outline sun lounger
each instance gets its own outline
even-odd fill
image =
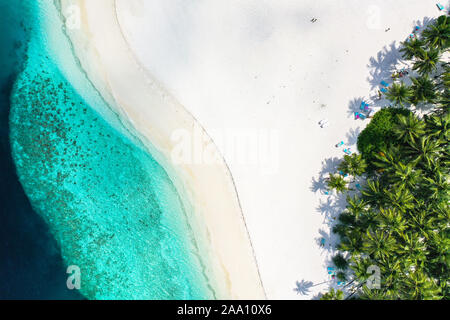
[[[344,171],[339,171],[339,174],[345,177],[349,176],[347,175],[349,174],[342,172]]]
[[[347,148],[343,150],[345,154],[346,152],[347,155],[351,155],[352,152],[351,151],[349,147],[347,150]]]
[[[383,81],[380,82],[381,85],[385,87],[389,87],[389,84],[383,80]]]
[[[364,114],[357,112],[354,113],[355,117],[355,120],[360,119],[364,120],[365,118],[366,120],[366,116]]]
[[[367,102],[362,101],[360,107],[360,109],[364,111],[368,111],[369,109],[369,104],[365,103]]]
[[[436,5],[440,11],[444,10],[444,6],[442,4],[438,3]]]
[[[387,89],[385,88],[380,88],[380,91],[384,93],[387,93]]]
[[[334,146],[337,148],[341,146],[345,144],[343,143],[345,142],[341,141]]]

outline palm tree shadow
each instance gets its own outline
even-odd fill
[[[319,191],[324,191],[326,188],[326,184],[325,177],[321,176],[317,179],[314,176],[312,179],[312,184],[310,188],[311,191],[315,193]]]
[[[335,243],[336,243],[336,237],[331,231],[327,231],[323,229],[319,229],[319,235],[320,236],[315,239],[318,246],[320,246],[324,251],[329,253],[329,252],[333,251]],[[324,242],[322,246],[322,241]]]
[[[325,159],[322,163],[322,168],[319,174],[321,176],[326,176],[330,173],[332,173],[336,171],[338,166],[342,160],[343,159],[341,159],[337,157],[330,157],[332,158]]]
[[[348,109],[347,113],[349,117],[353,117],[354,116],[354,112],[359,112],[360,110],[361,102],[363,101],[367,101],[367,99],[365,99],[362,97],[358,97],[356,98],[352,98],[354,99],[350,100]]]
[[[323,293],[319,293],[315,295],[310,299],[313,300],[320,300],[320,299],[323,295]]]
[[[335,172],[341,160],[342,159],[340,159],[336,157],[332,157],[334,158],[329,158],[323,161],[322,164],[322,168],[320,172],[319,173],[319,178],[313,177],[312,176],[312,180],[310,190],[315,193],[319,191],[324,192],[327,188],[326,182],[326,178],[330,172]]]
[[[294,289],[294,290],[297,294],[306,295],[310,293],[311,287],[315,286],[313,285],[315,284],[311,281],[302,280],[300,281],[296,281],[296,286]]]
[[[414,21],[414,26],[419,26],[421,31],[428,27],[428,25],[432,24],[434,21],[434,19],[429,17],[424,17],[421,21],[419,20]],[[449,0],[449,4],[450,6],[450,2]]]
[[[315,209],[319,212],[324,216],[325,221],[330,221],[334,217],[336,217],[336,213],[338,212],[337,208],[335,207],[335,203],[331,197],[328,197],[325,201],[321,200],[320,201],[319,206]]]
[[[414,106],[415,110],[420,112],[424,114],[426,114],[430,112],[435,108],[435,104],[429,103],[423,103],[423,102]]]
[[[350,130],[346,135],[347,144],[350,145],[354,145],[357,143],[358,137],[361,132],[361,130],[359,127],[355,129],[350,129]]]
[[[401,46],[395,41],[388,46],[384,46],[382,50],[378,52],[377,56],[370,58],[368,66],[370,70],[370,75],[367,79],[371,86],[372,90],[378,87],[383,80],[387,81],[391,78],[391,74],[396,70],[395,66],[400,62],[403,61],[402,56],[399,50]]]

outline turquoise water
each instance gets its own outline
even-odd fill
[[[46,0],[22,0],[34,18],[27,19],[29,38],[25,68],[17,79],[11,96],[10,141],[19,179],[34,209],[45,221],[60,248],[65,265],[78,265],[81,270],[81,293],[88,299],[207,299],[215,296],[193,237],[185,211],[185,200],[181,198],[168,175],[143,146],[116,120],[83,73],[77,66],[75,57],[68,50],[69,46],[62,29],[51,29],[57,36],[49,37],[42,21],[51,18],[50,25],[59,26],[60,20],[53,2]],[[64,64],[74,66],[64,71],[58,56],[64,56]]]
[[[26,21],[30,19],[26,6],[20,1],[0,0],[0,138],[0,299],[83,299],[78,291],[67,290],[65,268],[58,246],[48,227],[41,217],[35,212],[19,181],[11,154],[9,139],[9,124],[10,96],[15,80],[22,69],[25,58],[27,39]]]

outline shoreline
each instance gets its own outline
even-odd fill
[[[173,145],[169,138],[173,131],[182,128],[190,131],[197,121],[180,105],[161,88],[143,69],[139,69],[138,61],[131,56],[132,50],[126,46],[126,41],[116,33],[122,31],[116,16],[115,1],[107,0],[100,4],[84,1],[61,0],[62,10],[72,3],[81,7],[82,32],[67,30],[68,34],[80,63],[94,85],[111,106],[116,106],[118,114],[129,121],[153,156],[167,172],[182,198],[186,197],[193,206],[193,213],[188,213],[188,219],[193,225],[196,240],[208,240],[207,248],[199,248],[200,253],[207,252],[210,257],[206,263],[211,263],[211,270],[206,271],[213,276],[213,285],[218,293],[218,298],[247,299],[265,298],[265,294],[258,271],[249,236],[247,231],[232,177],[224,161],[219,165],[208,168],[185,165],[172,168],[168,161]],[[123,88],[122,77],[133,83],[133,87]],[[127,76],[123,75],[123,70],[118,70],[126,64]],[[237,255],[241,265],[236,265],[233,261]],[[110,31],[105,41],[105,30]],[[111,56],[110,51],[115,52],[116,57]],[[149,104],[154,110],[149,110]]]
[[[277,131],[279,135],[278,170],[267,176],[255,167],[237,162],[219,146],[232,173],[255,251],[265,290],[269,299],[313,299],[334,283],[327,272],[337,239],[326,219],[344,208],[344,203],[322,193],[325,177],[332,172],[344,155],[343,148],[334,147],[341,140],[355,152],[357,137],[369,120],[354,120],[353,112],[357,110],[362,99],[378,105],[388,105],[374,98],[381,80],[390,80],[390,68],[401,60],[397,51],[399,43],[407,38],[414,26],[440,14],[434,3],[380,0],[375,3],[349,1],[344,4],[331,0],[320,1],[306,0],[297,3],[287,0],[274,1],[232,0],[227,2],[199,3],[189,5],[177,0],[154,2],[131,0],[117,0],[119,19],[130,46],[140,64],[162,84],[205,128],[214,141],[220,141],[220,133],[233,128],[252,128]],[[323,119],[329,119],[328,128],[320,128],[318,122]],[[303,282],[313,284],[302,293],[298,289]],[[322,236],[326,238],[326,245],[322,248],[319,242]]]

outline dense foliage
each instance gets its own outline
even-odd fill
[[[340,214],[332,231],[340,235],[339,252],[332,261],[339,270],[347,269],[353,284],[348,297],[367,299],[448,299],[450,295],[450,207],[449,167],[450,153],[449,145],[450,127],[449,105],[450,77],[448,64],[440,59],[449,49],[450,20],[443,15],[427,28],[419,38],[403,43],[402,51],[405,60],[412,60],[412,83],[409,87],[403,83],[392,85],[386,95],[398,107],[390,107],[379,111],[358,138],[359,155],[346,156],[339,167],[340,173],[333,175],[334,186],[340,187],[340,192],[347,192],[348,188],[344,176],[349,175],[358,180],[362,186],[347,198],[346,210]],[[370,265],[380,269],[380,288],[369,288],[366,281],[372,275],[367,271]],[[343,299],[343,292],[333,290],[324,295],[322,299]],[[419,104],[426,105],[426,115],[421,116],[413,111]]]
[[[371,121],[358,137],[357,146],[363,157],[368,163],[373,163],[375,159],[375,154],[381,150],[387,148],[393,140],[395,136],[394,128],[398,123],[397,115],[402,115],[406,116],[412,113],[408,110],[403,108],[385,108],[376,113]],[[371,169],[373,169],[372,165]]]

